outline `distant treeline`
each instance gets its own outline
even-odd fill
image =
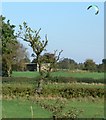
[[[92,59],[88,59],[83,63],[78,63],[76,62],[72,59],[68,58],[64,58],[64,59],[58,62],[57,63],[57,64],[54,69],[55,70],[74,70],[72,71],[76,70],[79,71],[77,70],[81,70],[93,72],[105,72],[105,67],[106,69],[105,65],[106,65],[105,63],[106,59],[103,59],[101,64],[96,64]],[[38,70],[35,68],[37,67],[36,63],[36,59],[33,59],[32,62],[27,63],[27,64],[25,63],[26,61],[22,64],[24,64],[23,67],[16,64],[13,65],[13,71],[34,71]]]
[[[65,58],[64,59],[58,62],[57,67],[59,69],[74,70],[78,69],[76,70],[84,70],[94,72],[104,72],[106,67],[105,68],[106,63],[106,59],[103,59],[101,64],[97,64],[92,60],[94,59],[88,59],[83,63],[78,63],[73,60],[74,59]]]

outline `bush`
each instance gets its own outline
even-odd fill
[[[50,77],[49,76],[48,81],[51,82],[64,83],[70,83],[78,81],[74,78],[70,77]]]
[[[104,95],[104,89],[102,88],[79,88],[75,87],[75,88],[70,87],[68,88],[50,88],[52,89],[43,88],[42,92],[42,96],[46,96],[44,97],[50,96],[57,97],[57,96],[69,99],[71,98],[84,97],[92,96],[93,97],[103,97]],[[10,86],[3,86],[2,89],[2,93],[5,97],[5,95],[14,96],[21,96],[19,97],[28,96],[34,96],[35,94],[35,89],[36,91],[35,87],[27,87],[29,86],[21,87],[23,86],[19,87],[20,86],[14,87],[12,85]]]
[[[92,83],[104,83],[105,80],[104,79],[100,79],[86,78],[79,78],[65,77],[49,77],[48,80],[50,82],[64,83],[68,83],[77,82]]]
[[[25,85],[27,86],[23,86],[19,85],[21,86],[17,85],[17,88],[16,86],[8,85],[4,85],[2,88],[2,92],[3,96],[7,96],[7,95],[11,97],[15,96],[18,97],[25,97],[34,96],[35,92],[35,88],[30,86]]]
[[[93,87],[95,88],[90,87],[86,87],[88,86],[81,88],[83,87],[75,86],[69,85],[71,86],[58,87],[54,86],[56,87],[51,87],[47,88],[49,87],[45,88],[47,87],[44,88],[42,93],[44,97],[45,96],[49,96],[49,95],[53,96],[57,96],[69,99],[71,98],[84,97],[92,96],[93,97],[103,97],[104,95],[104,88],[99,88]]]
[[[103,79],[99,79],[87,78],[76,78],[77,83],[78,82],[91,83],[104,83],[105,80]]]
[[[33,84],[37,83],[37,82],[39,78],[39,77],[34,78],[20,77],[4,77],[2,78],[2,82],[3,84],[12,83],[10,84],[14,83],[14,84],[18,83],[22,83],[25,84],[23,83]]]
[[[81,82],[88,83],[104,83],[105,80],[104,79],[100,79],[96,80],[98,79],[88,78],[79,78],[65,77],[50,77],[44,80],[46,82],[50,82],[55,83],[53,82],[62,83],[67,83],[80,82],[83,83]],[[40,78],[38,77],[34,78],[20,77],[3,77],[2,79],[2,83],[13,83],[11,82],[18,83],[23,82],[30,83],[34,84],[37,83]]]

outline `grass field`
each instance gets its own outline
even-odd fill
[[[90,73],[92,72],[88,72],[82,73],[84,72],[79,73],[79,72],[74,73],[67,71],[68,72],[60,71],[58,72],[54,72],[50,74],[53,76],[57,76],[68,77],[81,78],[88,78],[99,79],[103,79],[104,77],[104,73],[100,73],[94,72]],[[39,76],[39,73],[37,72],[32,72],[26,71],[28,72],[13,72],[12,76],[15,77],[35,77]]]
[[[3,107],[2,110],[3,118],[30,118],[32,117],[31,113],[31,109],[30,107],[32,106],[34,114],[33,118],[51,118],[52,116],[52,112],[51,112],[37,104],[35,103],[37,102],[32,102],[31,100],[27,101],[29,100],[18,100],[14,99],[16,100],[3,100],[2,107]],[[78,114],[78,118],[103,118],[104,116],[104,103],[103,99],[93,99],[95,100],[89,99],[70,99],[72,100],[67,100],[65,105],[64,103],[64,109],[62,110],[62,114],[63,114],[69,110],[77,109],[77,111],[82,111],[82,112]],[[45,104],[48,105],[53,104],[51,105],[56,106],[56,99],[44,99],[42,100],[41,98],[40,102]],[[74,115],[74,112],[73,113]]]
[[[27,71],[29,72],[14,72],[12,73],[12,77],[30,77],[28,78],[32,77],[30,78],[35,77],[39,76],[39,73],[37,72],[31,72]]]
[[[32,118],[31,110],[31,106],[32,106],[34,114],[34,116],[32,117],[37,118],[50,118],[52,114],[51,112],[41,108],[41,107],[31,101],[25,100],[3,100],[2,103],[2,115],[3,113],[2,117],[5,118]]]

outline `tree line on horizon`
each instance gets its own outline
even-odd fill
[[[106,62],[106,59],[102,59],[102,63],[100,64],[96,64],[93,59],[86,59],[84,63],[78,63],[74,60],[70,58],[63,58],[63,59],[57,62],[56,69],[61,70],[84,70],[92,72],[104,72],[104,66]],[[36,63],[36,59],[34,59],[30,62],[32,63]],[[48,53],[49,56],[52,56],[50,55],[52,54]]]

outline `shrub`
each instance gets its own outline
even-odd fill
[[[77,82],[92,83],[104,83],[105,80],[104,79],[100,79],[86,78],[77,78],[67,77],[63,77],[59,76],[61,77],[49,77],[47,81],[50,82],[64,83],[68,83]]]
[[[25,84],[23,83],[33,84],[37,83],[37,82],[39,78],[39,77],[34,78],[20,77],[4,77],[2,78],[2,82],[3,84],[7,83],[5,84],[9,83],[13,84],[12,83],[16,84],[18,83],[22,83]]]
[[[54,96],[58,96],[69,99],[71,98],[84,97],[92,96],[93,97],[103,97],[104,95],[104,89],[102,88],[91,88],[87,87],[89,88],[85,87],[83,88],[79,87],[75,86],[77,87],[73,86],[74,87],[71,86],[69,87],[57,88],[53,87],[55,88],[44,88],[42,93],[44,97],[45,96],[50,96],[48,95]]]
[[[104,79],[100,79],[86,78],[79,78],[65,77],[50,77],[44,80],[46,82],[50,82],[55,83],[53,82],[62,83],[70,83],[77,82],[92,83],[104,83],[105,80]],[[12,82],[16,83],[14,82],[18,83],[23,82],[35,84],[37,81],[38,83],[39,77],[34,78],[20,77],[3,77],[2,79],[2,83],[12,83]]]

